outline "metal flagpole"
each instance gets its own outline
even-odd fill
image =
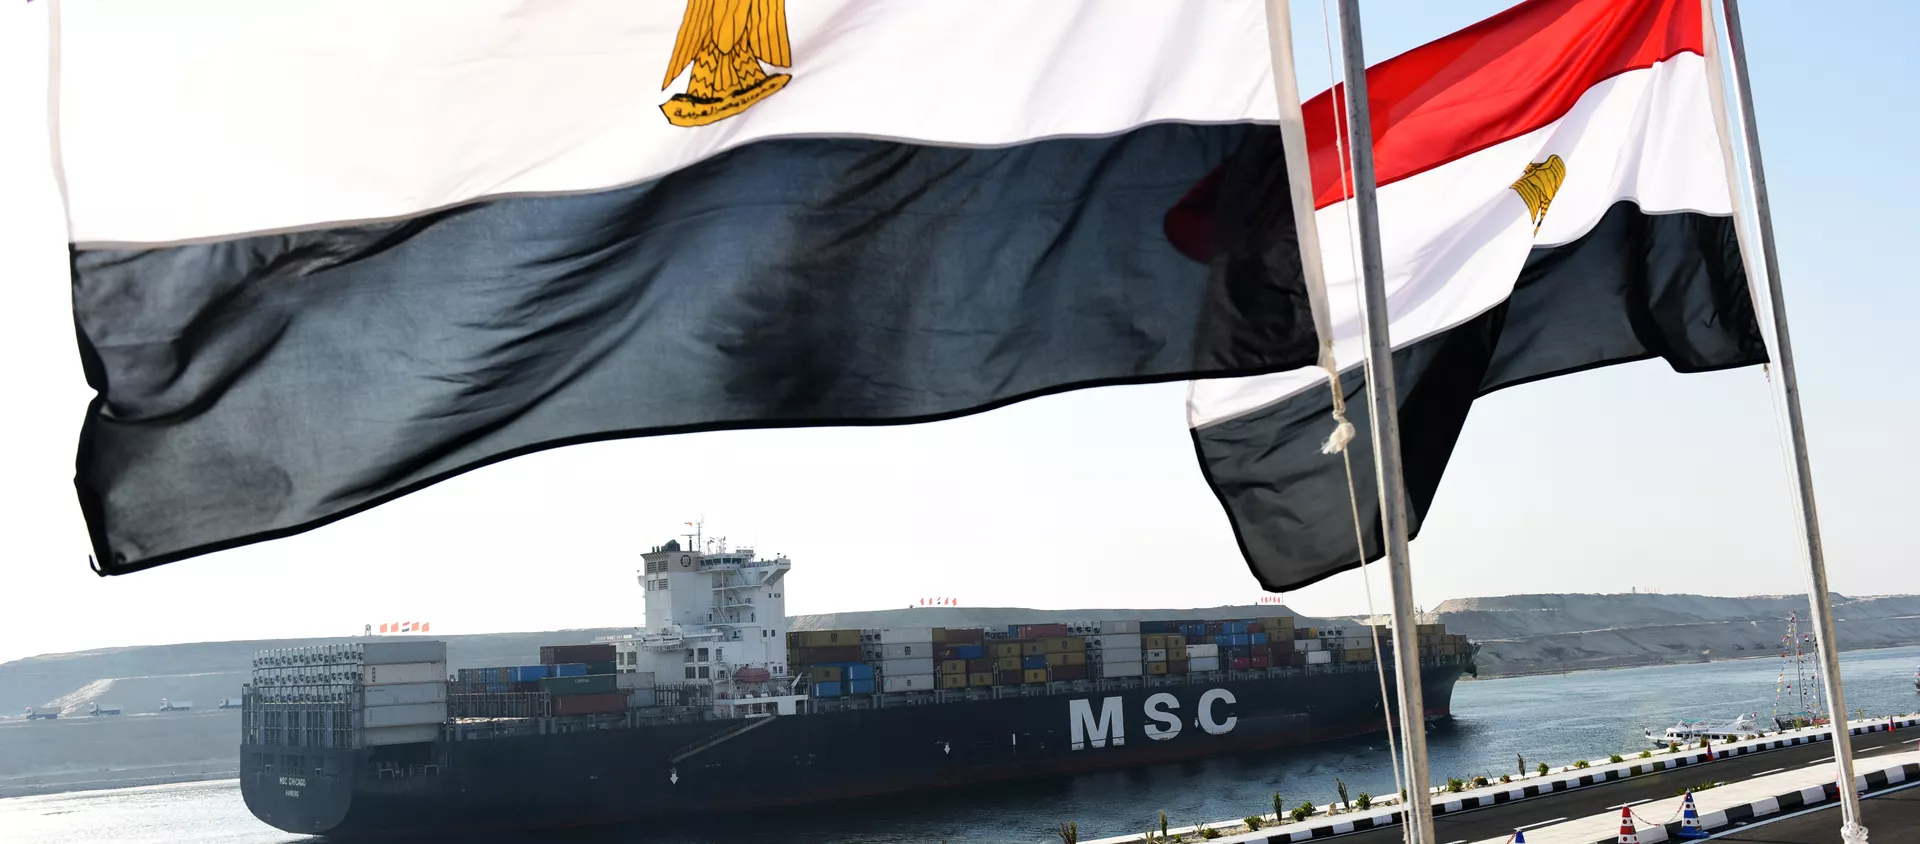
[[[1785,403],[1791,452],[1790,469],[1797,487],[1796,503],[1806,546],[1810,583],[1810,613],[1815,633],[1818,663],[1829,701],[1842,811],[1842,839],[1850,844],[1867,843],[1867,829],[1860,824],[1860,800],[1855,790],[1852,751],[1847,735],[1846,716],[1822,542],[1819,530],[1806,436],[1781,281],[1737,0],[1723,0],[1738,104],[1742,117],[1744,138],[1775,340],[1776,366]],[[1710,17],[1704,25],[1714,26]]]
[[[1406,511],[1388,309],[1384,277],[1359,0],[1340,0],[1338,9],[1344,66],[1349,137],[1359,234],[1368,350],[1365,365],[1371,407],[1375,463],[1381,503],[1383,532],[1393,600],[1392,631],[1408,773],[1408,804],[1403,813],[1412,844],[1437,843],[1431,803],[1423,697],[1409,555]]]

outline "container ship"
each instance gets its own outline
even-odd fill
[[[647,629],[590,644],[542,647],[536,664],[449,669],[444,641],[377,639],[259,653],[242,701],[241,789],[250,812],[280,830],[341,838],[609,824],[931,790],[1255,751],[1380,732],[1386,722],[1375,659],[1371,630],[1300,626],[1290,616],[1221,620],[1066,620],[991,628],[914,627],[790,631],[784,605],[790,559],[696,541],[666,543],[641,556]],[[1446,719],[1457,678],[1473,670],[1474,645],[1434,624],[1419,629],[1426,720]]]

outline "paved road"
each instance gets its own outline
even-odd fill
[[[1477,841],[1509,834],[1518,828],[1617,811],[1622,804],[1675,796],[1686,788],[1703,781],[1731,782],[1765,773],[1823,762],[1831,765],[1832,749],[1827,742],[1819,742],[1680,768],[1435,818],[1440,842]],[[1862,765],[1881,755],[1912,748],[1918,730],[1906,730],[1852,736],[1857,762]],[[1392,844],[1401,840],[1400,828],[1395,826],[1339,837],[1344,844]]]
[[[1716,841],[1749,844],[1828,844],[1839,840],[1837,802],[1823,807],[1771,822],[1761,821],[1748,823],[1732,832],[1715,836]],[[1870,796],[1862,805],[1862,823],[1868,828],[1873,844],[1913,844],[1920,841],[1920,788],[1909,787]]]

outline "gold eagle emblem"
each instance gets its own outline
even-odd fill
[[[768,74],[761,63],[783,68],[791,67],[791,52],[783,0],[689,0],[663,84],[663,91],[692,66],[687,92],[674,95],[661,107],[669,122],[681,126],[703,126],[733,116],[782,89],[791,78],[789,74]]]
[[[1566,177],[1566,165],[1558,155],[1549,155],[1545,162],[1529,163],[1521,178],[1510,187],[1518,194],[1528,207],[1537,235],[1550,204]]]

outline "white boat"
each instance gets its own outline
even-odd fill
[[[1704,720],[1682,721],[1666,729],[1663,734],[1655,734],[1649,729],[1645,731],[1646,738],[1657,747],[1667,747],[1674,744],[1692,744],[1704,739],[1715,742],[1740,740],[1758,735],[1764,729],[1759,725],[1757,712],[1743,715],[1729,721],[1718,722]]]

